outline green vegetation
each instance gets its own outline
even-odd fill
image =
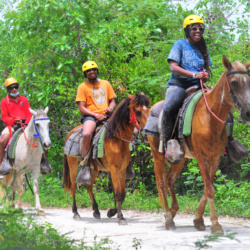
[[[15,77],[21,85],[20,93],[27,96],[33,109],[49,107],[49,115],[51,122],[51,137],[53,146],[49,152],[49,157],[54,174],[40,178],[41,203],[43,207],[66,207],[72,205],[70,194],[64,192],[62,188],[62,170],[64,141],[67,134],[72,128],[80,123],[80,113],[74,101],[78,85],[85,79],[80,69],[84,61],[90,59],[96,61],[100,69],[100,78],[107,79],[113,86],[120,102],[127,92],[134,94],[142,91],[150,97],[152,104],[164,98],[166,84],[171,75],[167,61],[167,57],[174,42],[184,37],[182,26],[184,18],[192,13],[202,15],[206,25],[205,38],[211,55],[213,76],[208,83],[211,87],[215,84],[224,70],[222,63],[222,55],[226,55],[230,61],[239,60],[244,63],[249,60],[250,51],[249,26],[249,4],[247,0],[200,0],[193,10],[189,11],[175,1],[145,0],[117,0],[104,1],[88,0],[84,1],[74,0],[20,0],[17,5],[15,0],[0,0],[0,10],[2,17],[0,21],[0,83],[9,76]],[[215,181],[216,194],[215,203],[218,215],[225,215],[250,217],[249,193],[250,163],[249,157],[236,164],[232,163],[227,157],[222,157]],[[152,158],[148,144],[141,141],[136,147],[131,162],[136,170],[136,179],[127,182],[127,196],[123,206],[124,209],[134,209],[162,211],[158,201]],[[176,184],[176,190],[181,212],[194,213],[203,191],[203,184],[196,161],[194,160],[187,163]],[[101,210],[113,206],[112,189],[108,175],[104,173],[98,177],[95,194]],[[250,127],[237,123],[234,128],[234,136],[250,150]],[[85,188],[81,188],[77,194],[78,207],[92,206]],[[25,191],[24,200],[34,205],[34,199],[29,190]],[[40,227],[45,235],[47,230],[54,231],[47,225]],[[6,94],[2,83],[0,96],[1,100]],[[241,12],[235,20],[231,20],[230,15]],[[27,227],[21,215],[17,221]],[[63,238],[61,245],[73,243]],[[57,237],[56,232],[53,236],[56,242]],[[135,247],[139,246],[140,242],[135,242]],[[4,220],[1,215],[1,228]]]

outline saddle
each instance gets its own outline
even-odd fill
[[[174,130],[177,130],[173,134],[174,136],[179,142],[184,149],[186,158],[194,158],[187,145],[185,139],[185,137],[191,134],[192,128],[192,119],[195,108],[198,102],[202,95],[201,91],[194,92],[198,88],[196,87],[187,90],[186,97],[181,108],[178,113],[176,120],[176,124]],[[145,127],[145,133],[156,137],[160,137],[159,152],[164,152],[163,143],[163,138],[161,134],[161,125],[162,113],[164,101],[160,101],[151,108],[149,117],[147,123]],[[172,141],[170,144],[173,149],[176,150],[176,144]]]
[[[71,134],[66,143],[64,149],[64,154],[68,155],[69,156],[80,158],[82,157],[82,139],[83,141],[82,134],[82,127],[80,127],[80,128],[76,130]],[[104,133],[107,121],[104,121],[97,127],[93,137],[90,149],[90,153],[89,151],[88,154],[92,154],[92,159],[100,158],[99,155],[99,151],[101,155],[102,153],[103,155],[103,140],[100,140],[100,136],[102,138]]]

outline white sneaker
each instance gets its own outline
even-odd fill
[[[0,175],[0,180],[1,180],[5,177],[3,175]]]

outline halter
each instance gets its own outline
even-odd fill
[[[234,103],[236,104],[240,111],[242,108],[242,107],[239,103],[236,97],[233,93],[230,87],[227,76],[234,74],[248,74],[248,72],[246,71],[231,71],[226,73],[226,81],[228,88],[230,94],[232,98]],[[217,120],[226,125],[230,125],[234,123],[229,123],[220,119],[220,118],[215,115],[213,111],[212,111],[208,105],[205,95],[203,86],[204,86],[208,89],[206,85],[205,85],[201,79],[200,78],[200,83],[202,90],[203,96],[207,107],[210,112]],[[237,121],[243,124],[244,122],[239,120]]]
[[[35,121],[45,120],[49,120],[49,118],[37,118],[39,119],[34,119],[33,122],[36,133],[37,134],[32,135],[35,137],[37,137],[41,140],[42,140],[40,135],[37,129]],[[49,131],[49,138],[50,136],[50,129]]]
[[[129,123],[131,123],[135,122],[136,124],[137,129],[140,130],[140,127],[136,116],[133,108],[131,108],[132,117],[131,115]]]

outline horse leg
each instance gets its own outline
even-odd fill
[[[167,184],[165,166],[164,162],[165,160],[164,156],[162,153],[158,152],[159,144],[159,138],[151,136],[148,136],[148,140],[150,144],[151,150],[154,160],[154,168],[157,186],[160,202],[161,203],[163,202],[165,210],[164,214],[165,220],[165,226],[167,230],[171,230],[175,229],[175,224],[173,220],[173,217],[168,205],[167,196]]]
[[[107,216],[110,218],[116,215],[117,213],[117,207],[115,195],[114,188],[112,180],[111,182],[112,188],[114,197],[114,201],[115,205],[114,208],[110,208],[107,213]]]
[[[117,210],[118,224],[121,225],[127,225],[127,221],[126,220],[123,216],[121,209],[122,204],[125,198],[125,186],[126,172],[126,168],[123,168],[125,169],[119,171],[115,166],[111,166],[113,167],[110,167],[111,172],[111,176],[114,188],[115,193],[115,197],[118,205]]]
[[[35,209],[37,210],[37,214],[43,216],[45,215],[44,211],[41,207],[39,195],[39,180],[40,168],[40,164],[39,167],[34,169],[33,173],[32,171],[33,181],[33,187],[35,198],[36,204]]]
[[[204,184],[204,190],[203,195],[197,208],[196,211],[197,214],[195,219],[194,220],[194,225],[196,229],[200,231],[205,230],[205,226],[203,216],[207,202],[208,201],[209,202],[210,210],[210,219],[212,223],[211,229],[212,233],[215,233],[219,234],[223,233],[223,231],[222,226],[218,223],[218,218],[215,212],[214,201],[213,202],[215,191],[213,186],[213,182],[214,178],[217,168],[218,164],[217,163],[218,161],[212,163],[208,163],[202,162],[202,165],[198,159],[197,158],[200,171]],[[210,168],[207,166],[213,166],[213,168]],[[210,173],[206,170],[210,169]]]
[[[92,168],[91,171],[91,185],[86,186],[89,196],[92,202],[92,207],[94,211],[93,214],[94,218],[99,219],[101,218],[100,212],[98,208],[98,205],[95,199],[93,192],[93,188],[94,182],[97,176],[98,176],[98,172],[93,170]]]
[[[182,170],[186,159],[184,158],[180,163],[176,165],[172,165],[170,170],[166,173],[166,177],[168,190],[172,200],[171,209],[172,218],[174,218],[176,214],[179,209],[178,201],[177,201],[174,188],[176,180],[181,171]]]
[[[16,180],[17,181],[18,193],[18,202],[17,204],[19,209],[23,208],[22,207],[21,201],[22,195],[24,191],[23,182],[23,175],[19,175]],[[15,186],[12,191],[12,201],[14,205],[15,193]]]
[[[71,188],[71,192],[73,204],[72,209],[73,215],[74,213],[73,219],[77,219],[76,220],[80,219],[80,215],[78,213],[76,203],[75,195],[77,186],[76,183],[76,179],[78,167],[78,159],[75,157],[73,157],[67,156],[68,163],[70,171],[70,176]]]

